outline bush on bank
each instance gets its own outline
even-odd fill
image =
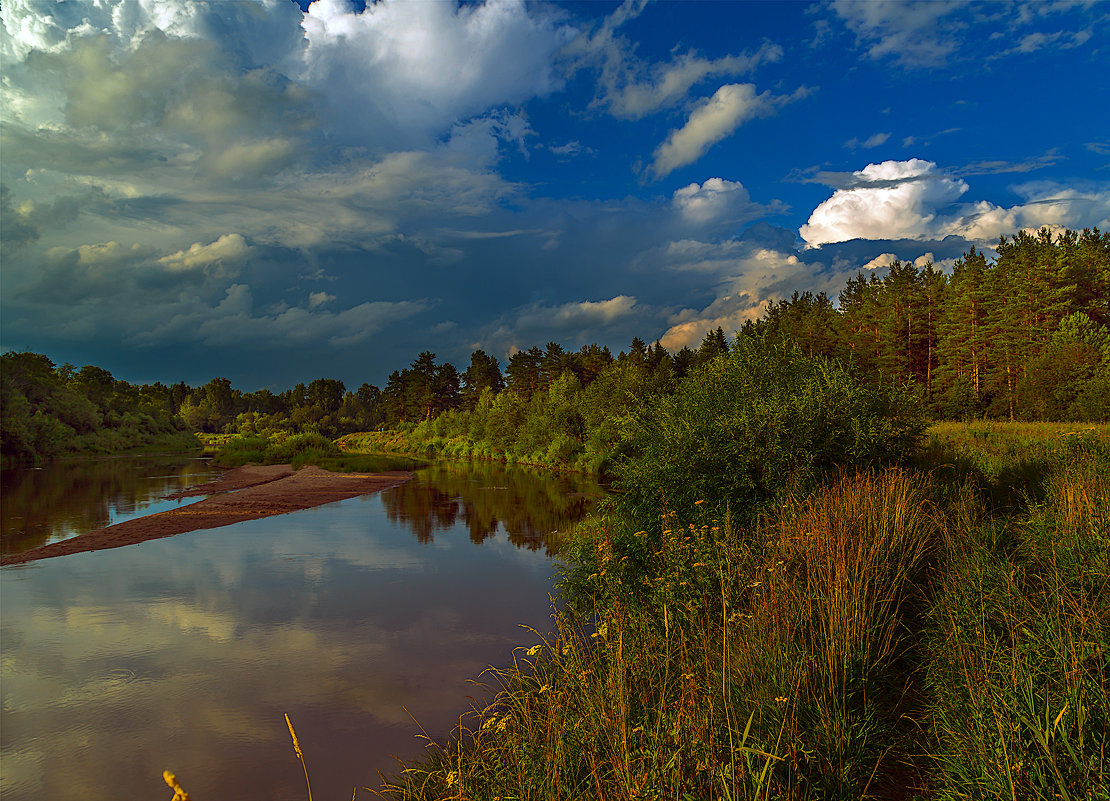
[[[660,509],[691,510],[696,502],[705,502],[721,513],[727,504],[735,514],[744,514],[781,493],[806,489],[835,468],[903,461],[918,448],[925,426],[920,399],[902,385],[864,383],[839,362],[808,358],[796,348],[747,338],[738,340],[731,351],[691,374],[673,394],[653,397],[626,419],[613,468],[623,507],[639,519],[654,517]]]

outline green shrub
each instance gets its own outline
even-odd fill
[[[265,450],[265,462],[276,463],[293,462],[299,456],[310,453],[318,456],[337,455],[339,451],[337,446],[328,438],[316,432],[311,432],[293,435],[280,442],[272,442]],[[302,459],[301,464],[307,463]]]
[[[805,488],[832,468],[901,460],[916,449],[925,427],[921,404],[909,390],[895,385],[876,386],[857,379],[840,363],[805,357],[798,349],[742,338],[732,349],[689,376],[673,394],[654,397],[625,420],[614,468],[624,507],[641,519],[649,519],[663,509],[692,509],[698,500],[740,512],[787,491]]]

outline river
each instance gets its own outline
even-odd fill
[[[380,786],[379,772],[389,774],[427,747],[421,733],[442,739],[471,707],[489,698],[484,669],[510,663],[514,648],[531,646],[550,625],[550,598],[557,570],[549,535],[580,520],[602,492],[587,479],[484,466],[435,466],[421,470],[413,481],[385,492],[290,514],[108,550],[49,559],[0,569],[0,763],[0,795],[7,801],[169,797],[161,771],[171,769],[196,801],[308,798],[302,771],[283,718],[288,713],[297,729],[316,799],[347,799],[355,788]],[[114,459],[3,473],[3,547],[8,553],[167,507],[163,495],[213,477],[204,460]]]

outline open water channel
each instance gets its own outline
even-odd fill
[[[296,726],[317,801],[350,798],[354,787],[379,787],[379,772],[395,773],[396,756],[411,760],[426,747],[419,733],[442,739],[470,708],[490,698],[483,670],[510,663],[514,648],[538,641],[526,627],[547,631],[556,567],[548,537],[584,516],[602,492],[588,479],[485,466],[438,465],[421,470],[413,481],[385,492],[289,514],[107,550],[54,558],[0,569],[0,795],[5,801],[169,798],[161,771],[170,768],[197,801],[244,799],[305,800],[308,794],[283,716],[288,713]],[[5,554],[168,507],[163,495],[215,477],[204,460],[145,458],[63,463],[42,469],[3,472],[2,543]]]

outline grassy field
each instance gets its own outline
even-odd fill
[[[813,492],[777,499],[740,523],[698,504],[645,521],[614,513],[599,516],[577,530],[562,587],[564,600],[545,645],[519,654],[516,664],[485,676],[500,690],[491,706],[477,711],[444,743],[430,743],[425,759],[408,766],[379,791],[396,799],[818,799],[1110,798],[1110,600],[1110,426],[984,423],[932,425],[921,457],[911,466],[830,474]]]

